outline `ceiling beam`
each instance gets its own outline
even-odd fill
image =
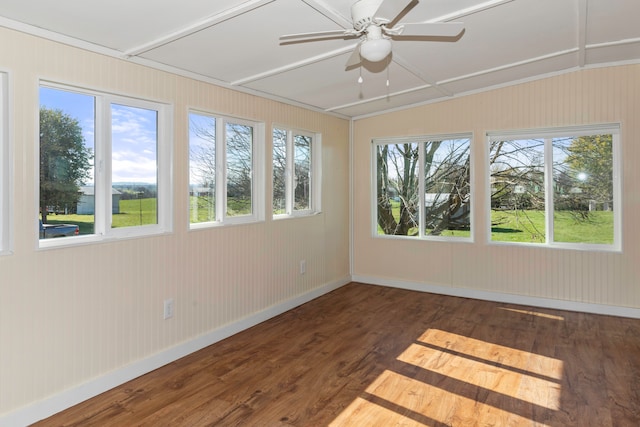
[[[481,12],[492,8],[501,5],[514,1],[515,0],[489,0],[467,8],[461,9],[439,17],[434,18],[430,20],[426,21],[427,23],[448,22],[458,19]]]
[[[338,25],[345,29],[351,29],[353,26],[352,20],[348,17],[345,17],[340,13],[324,2],[320,0],[301,0],[306,4],[324,16]]]
[[[210,27],[248,12],[252,11],[265,5],[271,3],[276,0],[250,0],[241,4],[193,23],[180,29],[128,50],[124,53],[126,57],[136,56],[195,33],[203,29]]]
[[[578,0],[578,4],[577,19],[578,19],[577,26],[578,54],[578,67],[583,68],[586,62],[586,32],[588,12],[588,0]]]
[[[242,85],[289,71],[328,59],[350,52],[356,48],[357,43],[321,54],[288,64],[284,66],[273,69],[237,80],[230,83],[233,86],[237,86]]]

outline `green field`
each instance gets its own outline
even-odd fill
[[[554,214],[554,242],[602,244],[613,244],[613,211],[576,212],[566,211],[559,211]],[[491,240],[497,242],[542,243],[546,242],[545,227],[545,215],[543,211],[527,210],[491,211]],[[470,237],[470,230],[445,230],[439,236],[458,237]],[[392,208],[396,221],[399,217],[399,203]],[[418,235],[418,227],[409,230],[409,235]],[[382,230],[378,225],[378,235],[384,234]],[[431,230],[426,230],[427,235]]]
[[[120,200],[120,214],[112,214],[112,228],[119,228],[143,225],[157,224],[157,198]],[[80,234],[94,234],[94,215],[82,215],[72,214],[68,215],[58,214],[48,214],[48,223],[52,224],[61,223],[66,223],[77,224],[80,229]],[[251,214],[251,209],[250,202],[244,201],[236,201],[230,198],[226,215],[230,216],[247,215]],[[192,202],[198,203],[198,217],[196,222],[203,222],[215,220],[215,210],[210,210],[206,201],[200,198],[192,198]]]
[[[585,218],[569,211],[559,211],[554,214],[555,242],[607,244],[613,244],[613,211],[591,211]],[[492,211],[491,241],[500,242],[545,243],[545,228],[544,215],[543,211],[526,210]],[[112,216],[113,228],[137,226],[157,223],[157,201],[154,197],[146,199],[120,200],[120,213]],[[59,223],[70,223],[79,225],[81,234],[93,234],[94,215],[74,215],[48,215],[48,222],[52,224]],[[246,204],[238,203],[230,203],[231,212],[237,215],[249,214],[250,210]],[[463,237],[470,237],[470,230],[445,230],[440,236]],[[213,219],[208,217],[206,205],[198,204],[198,221],[209,221]],[[417,234],[417,228],[413,228],[409,234]],[[394,215],[399,216],[399,209],[394,209]],[[382,235],[382,230],[378,226],[378,233]]]
[[[157,198],[120,200],[120,214],[112,214],[112,228],[118,228],[153,224],[157,224]],[[48,214],[48,223],[52,224],[61,223],[66,223],[77,224],[80,229],[80,234],[93,234],[94,230],[94,215],[79,215],[75,214],[67,215]]]
[[[554,242],[578,243],[613,244],[613,211],[591,211],[583,218],[579,212],[559,211],[554,214]],[[492,211],[492,227],[491,240],[505,242],[520,242],[545,243],[545,223],[544,212],[529,210],[520,210],[518,211]]]

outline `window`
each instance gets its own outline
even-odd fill
[[[10,191],[11,169],[9,140],[8,123],[8,85],[6,73],[0,72],[0,254],[4,253],[8,253],[11,247],[10,220],[11,216],[10,205]]]
[[[619,213],[620,199],[618,164],[619,125],[553,129],[489,134],[490,205],[491,241],[530,244],[543,244],[573,248],[620,249]]]
[[[44,247],[80,241],[161,233],[171,230],[171,188],[170,161],[171,149],[169,143],[170,107],[158,103],[88,91],[82,91],[43,83],[40,88],[39,189],[39,225],[40,246]]]
[[[189,145],[190,153],[189,206],[191,227],[196,228],[218,224],[225,224],[255,222],[263,218],[264,195],[262,190],[263,176],[261,165],[264,159],[264,147],[258,142],[263,140],[263,125],[254,122],[211,115],[204,113],[190,112],[189,117]]]
[[[471,139],[469,134],[454,135],[395,138],[373,141],[374,199],[373,213],[374,235],[383,236],[407,236],[432,239],[471,240],[471,172],[470,161]]]
[[[272,211],[274,217],[309,215],[320,211],[320,136],[302,131],[275,127],[273,131],[273,188]]]

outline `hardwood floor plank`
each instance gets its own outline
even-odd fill
[[[464,426],[487,425],[504,426],[640,426],[640,320],[532,308],[353,283],[206,348],[40,422],[36,426],[180,426]]]

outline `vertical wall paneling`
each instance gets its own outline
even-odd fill
[[[640,123],[637,119],[640,101],[640,65],[634,64],[581,70],[373,117],[356,120],[354,126],[354,180],[356,184],[354,195],[354,276],[392,282],[465,288],[470,291],[496,292],[531,297],[618,307],[640,308],[640,262],[640,227],[637,220],[640,207],[640,170],[637,166],[640,156]],[[594,252],[508,245],[487,244],[487,198],[484,187],[487,171],[485,135],[488,131],[596,124],[620,122],[622,147],[622,216],[623,238],[622,253]],[[474,244],[453,244],[430,242],[411,242],[371,237],[371,203],[370,192],[359,191],[359,187],[371,179],[370,141],[374,138],[422,134],[453,133],[470,130],[474,131],[474,223],[476,240]]]
[[[12,120],[14,159],[14,207],[15,254],[0,257],[0,425],[5,415],[77,387],[238,322],[263,311],[349,279],[348,252],[348,168],[334,167],[322,184],[328,211],[306,218],[272,221],[270,213],[270,199],[256,209],[268,209],[265,221],[254,224],[189,231],[188,222],[188,108],[195,108],[262,122],[268,132],[274,122],[323,134],[323,149],[345,166],[348,157],[349,121],[241,93],[5,29],[0,29],[0,68],[11,71],[14,100]],[[72,247],[38,250],[35,221],[37,209],[36,157],[39,79],[167,103],[173,107],[173,231],[162,235]],[[163,320],[162,307],[165,298],[174,298],[175,312],[173,319]],[[307,257],[308,272],[301,276],[298,269],[300,256]],[[264,140],[266,157],[270,155],[269,133]],[[266,186],[270,186],[271,172],[266,169]]]

